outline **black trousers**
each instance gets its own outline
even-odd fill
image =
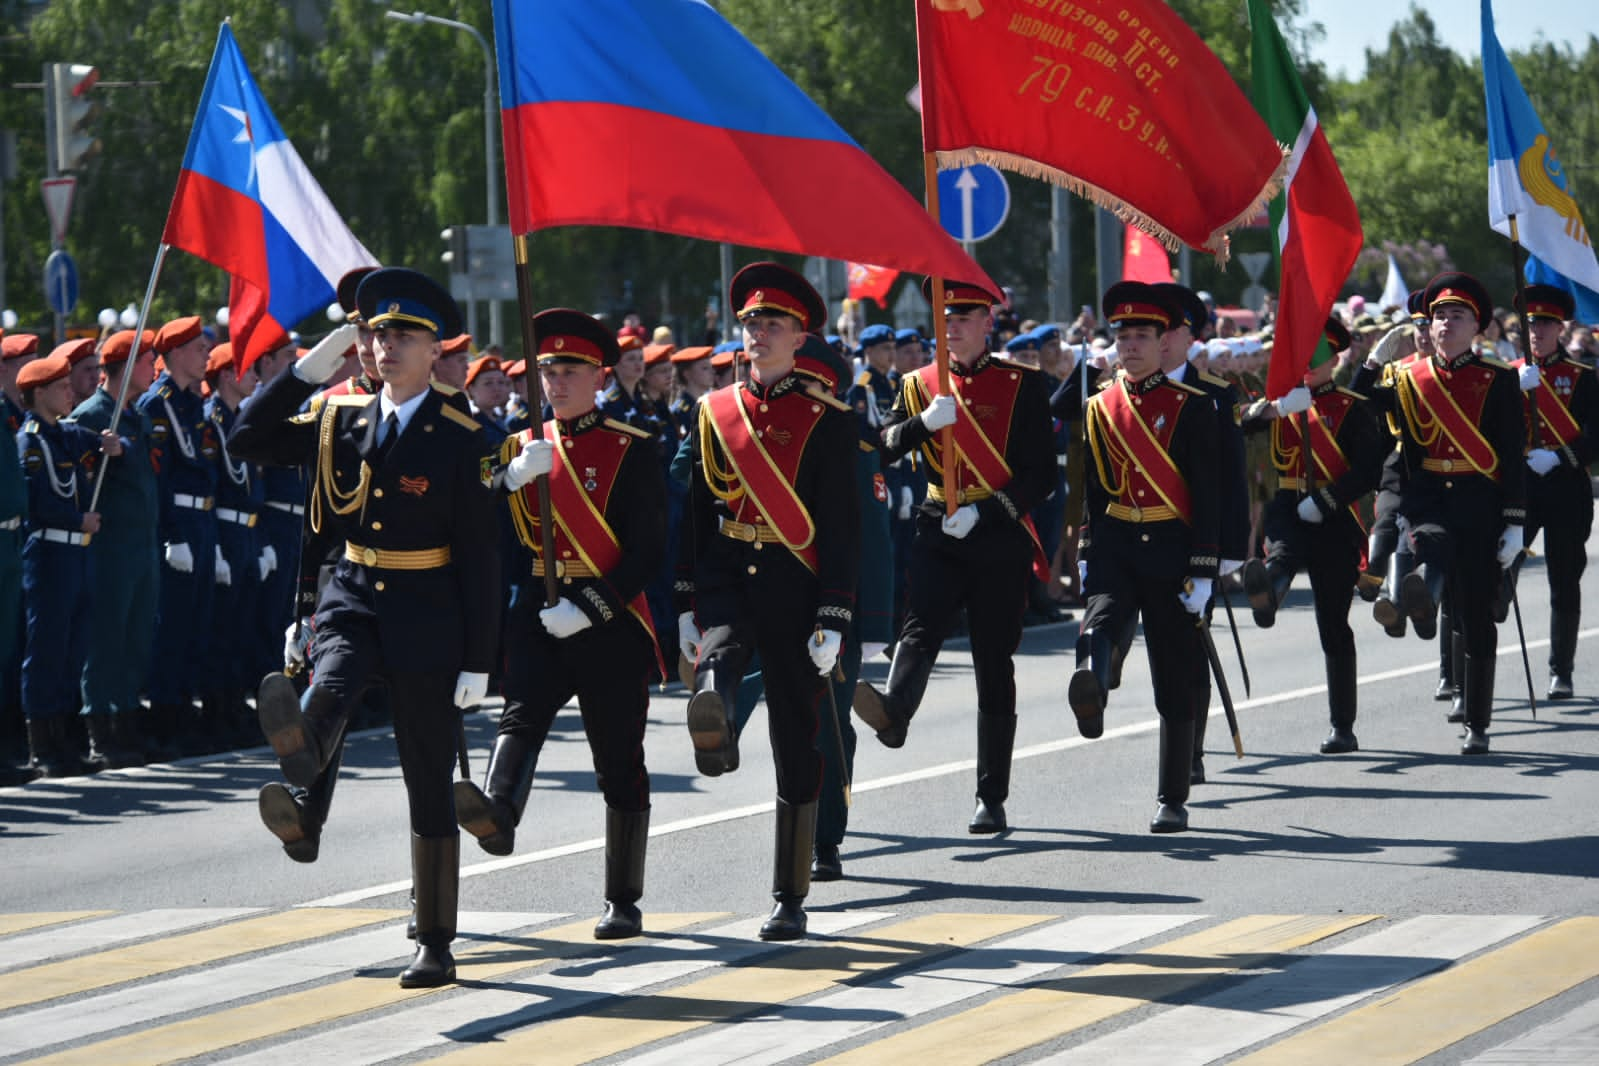
[[[1122,632],[1141,613],[1157,713],[1169,726],[1191,728],[1197,701],[1192,687],[1200,671],[1209,671],[1195,617],[1184,609],[1179,598],[1184,579],[1148,577],[1129,567],[1091,562],[1092,588],[1082,629],[1101,629],[1114,635]]]
[[[1586,568],[1586,543],[1592,531],[1594,507],[1590,481],[1586,471],[1560,467],[1541,477],[1528,473],[1527,517],[1524,533],[1525,543],[1529,545],[1541,530],[1553,613],[1579,613],[1581,608],[1580,580]]]
[[[966,539],[955,539],[943,533],[939,518],[920,513],[911,553],[909,604],[900,640],[924,653],[930,661],[935,660],[962,607],[966,610],[980,714],[1015,716],[1014,654],[1020,643],[1032,556],[1032,542],[1020,524],[1005,522],[986,526],[981,522]]]
[[[1413,506],[1408,497],[1404,506],[1411,526],[1411,541],[1417,565],[1443,568],[1456,618],[1456,632],[1464,637],[1466,655],[1491,657],[1497,648],[1497,630],[1492,609],[1501,578],[1496,546],[1504,524],[1497,489],[1483,478],[1459,478],[1455,490]]]
[[[629,616],[558,640],[546,633],[536,614],[541,605],[534,588],[507,614],[505,636],[507,659],[503,685],[506,702],[498,731],[530,741],[535,751],[541,750],[558,710],[576,696],[600,789],[608,807],[627,812],[643,811],[650,806],[650,784],[644,756],[644,734],[647,720],[649,676],[655,667],[655,654],[641,625]]]
[[[1279,492],[1268,505],[1265,524],[1267,544],[1266,565],[1274,580],[1308,570],[1313,594],[1315,614],[1322,649],[1326,655],[1351,656],[1355,650],[1354,635],[1348,621],[1362,546],[1359,523],[1346,508],[1316,524],[1304,523],[1297,515],[1298,494]]]
[[[456,673],[408,670],[405,663],[388,661],[379,642],[376,620],[345,616],[330,622],[320,621],[310,651],[314,686],[338,696],[340,713],[346,720],[369,686],[386,685],[394,719],[394,733],[407,794],[412,832],[419,836],[454,836],[458,832],[455,818],[452,783],[457,754],[457,725],[460,713],[453,703]]]

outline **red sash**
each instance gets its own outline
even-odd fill
[[[814,522],[793,486],[806,441],[821,416],[822,407],[801,390],[762,404],[744,387],[735,385],[710,392],[703,398],[704,417],[731,464],[743,492],[786,547],[814,572],[818,569]],[[751,406],[784,407],[778,417],[786,424],[757,428],[752,419]],[[777,456],[765,446],[764,434],[771,430],[774,441],[784,441]]]
[[[1439,378],[1434,359],[1418,359],[1409,365],[1407,374],[1398,375],[1399,399],[1416,435],[1431,453],[1440,432],[1477,473],[1498,480],[1498,457],[1473,420],[1481,411],[1469,414],[1461,409],[1447,386]],[[1448,458],[1440,455],[1433,458]]]
[[[991,492],[1005,488],[1013,475],[1004,455],[1022,370],[1006,371],[1000,366],[992,365],[983,372],[969,377],[951,375],[952,391],[958,400],[956,421],[952,428],[953,442],[960,457],[962,474],[969,472],[981,487]],[[938,395],[936,365],[917,370],[923,393],[928,399]],[[946,485],[946,490],[958,492],[965,485]],[[983,427],[986,421],[994,435]]]
[[[594,575],[605,575],[621,562],[622,548],[601,510],[577,476],[558,435],[556,422],[552,420],[543,426],[545,439],[555,445],[552,469],[549,479],[551,508],[556,524],[559,542],[565,540]],[[612,487],[625,449],[607,447],[594,456],[585,455],[584,462],[594,461],[596,492],[602,493],[602,507]],[[645,596],[641,592],[628,603],[627,610],[644,628],[650,639],[662,677],[667,677],[657,635]],[[522,490],[530,514],[537,516],[537,496],[532,484]],[[518,435],[523,441],[531,441],[533,430],[529,428]],[[536,536],[531,546],[535,553],[542,554],[539,540]],[[606,464],[603,470],[597,467],[602,462]]]
[[[1130,505],[1141,506],[1135,494],[1138,487],[1146,486],[1185,523],[1192,525],[1191,497],[1185,481],[1156,430],[1149,425],[1127,392],[1128,382],[1124,377],[1099,393],[1089,405],[1089,431],[1106,435],[1124,457],[1120,479],[1107,480],[1108,469],[1101,468],[1101,479],[1108,490]],[[1170,418],[1170,426],[1161,426],[1167,443],[1187,394],[1176,393],[1169,412],[1160,413]],[[1154,399],[1164,390],[1157,389],[1143,395]]]
[[[1569,445],[1581,435],[1581,427],[1569,410],[1567,397],[1562,394],[1551,371],[1552,367],[1540,367],[1540,388],[1524,393],[1529,426],[1534,412],[1539,418],[1545,443],[1557,447]],[[1572,368],[1568,394],[1574,392],[1577,370]]]

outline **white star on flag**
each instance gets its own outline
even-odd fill
[[[232,144],[247,144],[251,145],[249,172],[247,180],[247,187],[254,187],[256,178],[255,167],[255,153],[253,143],[253,132],[248,112],[242,109],[236,108],[223,104],[218,104],[219,108],[239,122],[241,127],[232,140]]]

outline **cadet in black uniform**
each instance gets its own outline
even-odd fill
[[[502,447],[500,484],[511,494],[511,511],[521,541],[534,553],[533,582],[512,609],[506,630],[505,709],[481,791],[469,781],[456,782],[459,823],[491,854],[509,854],[528,797],[537,760],[558,710],[576,695],[606,808],[605,911],[594,932],[598,940],[638,936],[651,796],[643,749],[650,677],[660,662],[652,618],[642,596],[647,582],[660,568],[666,539],[664,484],[653,440],[643,431],[606,417],[594,405],[603,367],[614,365],[619,354],[615,336],[586,313],[558,308],[540,313],[532,320],[539,370],[555,420],[508,439]],[[542,517],[532,481],[543,474],[550,477],[559,601],[544,607]]]
[[[1196,701],[1191,687],[1204,655],[1199,630],[1218,568],[1219,488],[1216,475],[1218,439],[1214,401],[1198,389],[1170,381],[1159,369],[1160,335],[1184,313],[1168,296],[1150,285],[1125,281],[1109,288],[1103,300],[1104,317],[1115,327],[1122,370],[1118,379],[1092,397],[1084,412],[1089,450],[1085,491],[1086,526],[1081,537],[1079,557],[1088,604],[1068,699],[1084,737],[1101,736],[1115,637],[1124,630],[1130,613],[1141,613],[1157,711],[1161,719],[1158,809],[1149,829],[1157,834],[1187,830],[1186,806],[1192,770]]]
[[[361,282],[357,297],[364,322],[374,330],[383,392],[377,397],[338,397],[301,416],[295,412],[342,359],[354,327],[345,327],[256,395],[229,438],[234,454],[257,462],[312,465],[311,527],[345,538],[344,556],[319,599],[309,657],[314,679],[300,702],[289,679],[270,674],[257,698],[261,725],[290,784],[309,786],[336,748],[352,707],[369,684],[386,682],[394,712],[394,730],[410,808],[417,949],[400,980],[403,987],[430,987],[453,981],[459,846],[451,782],[457,747],[458,710],[482,701],[497,641],[499,617],[498,532],[481,429],[427,384],[443,339],[460,333],[460,314],[446,291],[420,273],[394,268],[375,271]]]
[[[1333,383],[1334,353],[1349,348],[1349,333],[1342,323],[1329,318],[1325,332],[1329,348],[1313,355],[1303,385],[1278,402],[1256,404],[1244,424],[1245,432],[1270,431],[1272,461],[1279,474],[1277,491],[1267,507],[1264,527],[1267,555],[1264,562],[1254,558],[1244,566],[1244,582],[1258,626],[1269,629],[1297,571],[1308,570],[1327,675],[1331,731],[1319,748],[1323,754],[1347,753],[1359,749],[1353,729],[1357,711],[1357,666],[1355,640],[1347,619],[1359,570],[1363,534],[1352,506],[1375,487],[1383,463],[1385,438],[1364,398]],[[1304,446],[1307,426],[1312,446]]]
[[[794,373],[795,357],[806,331],[826,322],[825,304],[803,277],[776,263],[754,263],[739,271],[730,286],[730,305],[738,311],[750,360],[749,380],[706,394],[690,442],[694,468],[677,583],[681,651],[696,664],[695,692],[688,707],[688,722],[701,772],[713,777],[737,765],[734,719],[738,688],[753,655],[758,653],[766,685],[768,721],[777,775],[775,909],[759,931],[763,940],[788,940],[803,937],[822,768],[816,745],[819,700],[852,621],[858,563],[859,514],[854,479],[857,432],[850,408],[811,379]]]
[[[882,435],[885,456],[890,462],[918,449],[928,468],[929,492],[918,514],[910,564],[909,607],[894,655],[886,691],[880,694],[867,683],[858,684],[853,708],[888,747],[900,747],[923,696],[933,665],[963,606],[966,610],[977,692],[977,803],[968,831],[993,834],[1007,829],[1005,810],[1016,724],[1014,655],[1020,641],[1030,571],[1043,559],[1028,513],[1051,492],[1055,475],[1052,420],[1042,376],[1035,370],[990,355],[986,349],[995,297],[976,285],[946,282],[943,287],[953,395],[941,394],[934,365],[905,375]],[[950,474],[939,430],[953,426],[958,475]],[[952,492],[959,506],[948,516],[945,501]],[[923,291],[934,300],[928,278]]]

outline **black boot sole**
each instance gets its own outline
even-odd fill
[[[1438,604],[1433,603],[1425,581],[1419,573],[1409,573],[1402,581],[1400,591],[1403,610],[1419,638],[1429,640],[1436,638]]]
[[[305,824],[304,811],[289,789],[278,783],[270,783],[262,787],[258,795],[258,810],[264,826],[279,839],[285,852],[292,860],[302,863],[314,863],[319,855],[319,834]]]
[[[873,730],[879,741],[887,747],[895,749],[902,747],[906,739],[907,723],[897,720],[889,709],[885,697],[867,682],[859,681],[856,687],[852,705],[853,712],[869,727]]]
[[[514,849],[514,830],[503,827],[495,820],[495,804],[474,782],[458,779],[453,786],[457,822],[461,828],[476,838],[483,851],[496,856],[510,855]]]
[[[262,681],[258,695],[257,712],[262,732],[277,757],[285,779],[298,787],[310,787],[321,769],[321,761],[300,709],[300,700],[292,681],[282,674],[270,674]]]
[[[702,775],[710,777],[719,776],[738,766],[735,744],[722,698],[715,692],[707,690],[695,693],[690,699],[687,710],[687,723],[695,753],[696,766]]]
[[[1103,735],[1105,696],[1099,685],[1097,676],[1087,667],[1076,669],[1069,682],[1067,698],[1076,720],[1079,734],[1087,739],[1097,739]]]

